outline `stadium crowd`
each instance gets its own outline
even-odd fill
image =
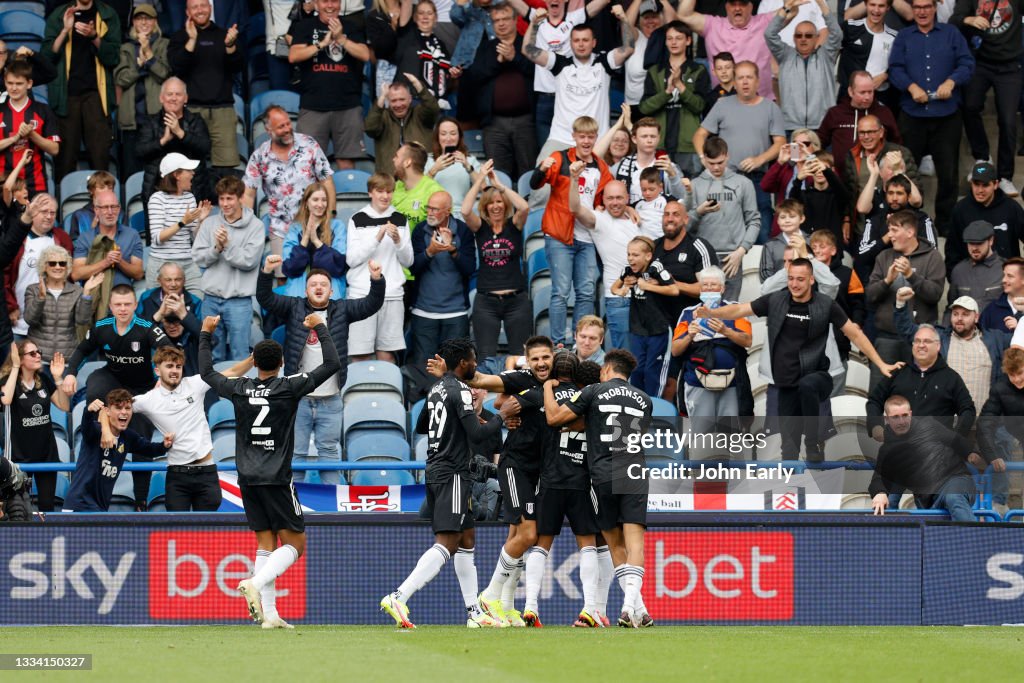
[[[457,0],[291,1],[197,0],[41,2],[36,23],[0,7],[0,160],[4,296],[0,330],[6,456],[20,462],[57,462],[62,446],[45,416],[53,405],[84,451],[123,432],[136,461],[164,454],[178,478],[167,508],[215,509],[220,502],[208,431],[158,426],[165,443],[148,442],[160,414],[178,399],[209,408],[215,398],[198,376],[200,321],[216,315],[211,358],[239,376],[256,341],[273,336],[282,343],[285,373],[310,372],[324,363],[316,332],[302,323],[310,311],[323,311],[340,357],[404,365],[412,398],[424,395],[432,380],[421,370],[441,340],[472,337],[482,369],[496,378],[530,365],[525,342],[536,334],[599,364],[607,347],[629,349],[637,360],[629,382],[695,419],[758,415],[805,418],[780,426],[784,458],[823,461],[832,406],[863,365],[853,345],[873,364],[863,384],[869,429],[890,454],[906,441],[941,460],[932,469],[899,463],[871,486],[876,511],[904,489],[937,493],[919,501],[969,519],[973,492],[950,493],[974,464],[997,473],[996,506],[1007,505],[1006,462],[1019,447],[997,418],[1019,415],[1024,386],[1024,257],[1024,213],[1014,181],[1024,56],[1020,1],[865,0],[836,8],[824,0],[681,0]],[[304,458],[312,440],[321,458],[339,460],[346,364],[298,404],[295,455]],[[66,509],[106,509],[113,483],[91,492],[74,483]],[[37,475],[38,509],[53,509],[56,476]],[[995,94],[995,161],[983,117],[989,89]],[[136,508],[144,510],[150,475],[135,474]],[[107,361],[79,387],[82,362]],[[960,169],[962,130],[975,163]],[[244,104],[269,91],[260,110],[250,117]],[[69,425],[67,413],[84,400],[80,425]],[[497,378],[483,388],[506,394],[511,388]],[[925,191],[920,176],[935,176],[934,194]],[[340,483],[339,471],[324,470],[322,481]],[[84,165],[89,181],[68,183]]]

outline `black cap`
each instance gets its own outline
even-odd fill
[[[978,161],[973,167],[970,176],[971,182],[980,182],[987,183],[996,182],[1000,179],[992,163],[987,161]]]
[[[181,320],[180,317],[174,314],[169,314],[164,317],[163,321],[166,323],[181,324]]]
[[[992,224],[986,221],[980,220],[976,220],[967,225],[963,233],[963,239],[965,243],[976,243],[985,242],[994,235],[994,229]]]

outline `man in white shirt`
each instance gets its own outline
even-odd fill
[[[539,158],[543,159],[555,151],[573,146],[572,124],[580,115],[590,115],[599,122],[599,136],[608,129],[610,102],[609,98],[611,73],[619,69],[634,51],[635,35],[621,6],[614,6],[611,11],[620,23],[622,46],[609,53],[594,53],[597,43],[593,30],[589,25],[574,26],[570,34],[573,55],[569,57],[550,52],[538,46],[536,38],[539,24],[548,16],[544,9],[536,10],[522,47],[523,54],[536,64],[551,72],[555,76],[556,86],[554,116],[549,137],[543,146]]]
[[[204,396],[210,388],[199,376],[182,377],[185,360],[184,352],[176,346],[162,346],[154,353],[154,363],[159,380],[155,388],[134,398],[134,413],[146,416],[164,436],[174,435],[173,445],[167,453],[167,474],[165,488],[165,506],[168,512],[215,511],[220,507],[222,497],[217,469],[212,456],[212,439],[204,408]],[[229,377],[241,376],[253,366],[251,356],[223,373]]]

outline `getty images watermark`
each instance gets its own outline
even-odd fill
[[[715,481],[745,480],[771,480],[789,483],[797,468],[777,464],[766,467],[763,463],[674,462],[652,467],[636,463],[629,465],[626,469],[627,478],[634,480]],[[737,455],[753,448],[763,449],[767,448],[767,436],[762,433],[733,433],[717,432],[713,433],[656,429],[642,434],[630,434],[627,439],[627,452],[634,454],[652,450],[665,451],[670,450],[679,455],[695,450],[716,451],[723,454]]]

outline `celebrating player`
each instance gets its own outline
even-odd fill
[[[505,402],[487,424],[481,425],[473,406],[471,391],[465,382],[476,375],[477,360],[474,346],[467,338],[443,341],[438,353],[447,371],[431,388],[417,425],[417,432],[428,434],[428,451],[426,467],[427,503],[436,543],[422,555],[413,571],[395,591],[381,599],[380,606],[403,628],[416,628],[409,618],[408,599],[433,579],[457,550],[456,568],[467,609],[469,627],[494,626],[496,622],[480,610],[476,600],[476,572],[470,551],[474,546],[474,520],[470,507],[472,481],[469,475],[469,465],[472,455],[470,441],[479,442],[497,432],[506,419],[518,413],[520,405],[513,401]],[[470,566],[459,566],[458,556],[466,556]]]
[[[307,329],[315,329],[321,344],[324,363],[310,373],[277,377],[284,360],[282,347],[273,340],[261,340],[253,350],[253,360],[258,372],[257,380],[245,377],[229,378],[213,369],[211,339],[220,317],[206,317],[203,322],[199,345],[199,363],[202,379],[221,396],[233,402],[236,418],[236,452],[239,484],[246,516],[250,527],[256,534],[258,547],[253,578],[241,581],[237,589],[246,599],[251,617],[266,629],[293,628],[278,615],[274,581],[303,554],[305,547],[304,520],[301,507],[292,484],[291,460],[294,443],[294,422],[299,401],[339,370],[341,365],[337,350],[323,318],[312,312],[303,322]],[[370,262],[371,274],[376,264]]]
[[[590,385],[563,405],[558,402],[554,393],[559,380],[548,380],[544,385],[544,408],[549,426],[560,426],[572,422],[579,416],[585,416],[590,474],[596,496],[598,524],[610,546],[616,574],[625,596],[618,624],[624,627],[639,627],[651,617],[637,607],[644,573],[644,537],[647,508],[647,480],[628,478],[631,465],[645,466],[642,448],[631,454],[628,444],[637,442],[638,437],[646,432],[651,422],[652,402],[646,393],[629,384],[628,378],[636,366],[636,358],[626,350],[614,349],[606,354],[599,384]]]

